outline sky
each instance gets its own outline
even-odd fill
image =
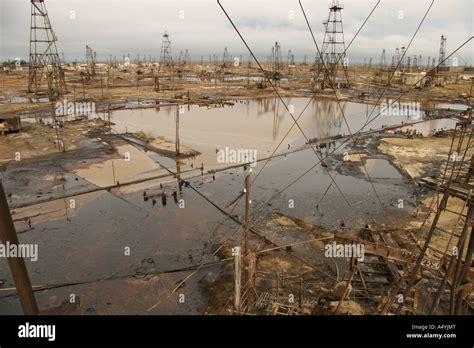
[[[242,56],[244,60],[248,59],[248,51],[216,1],[212,0],[189,0],[183,1],[153,0],[45,0],[51,23],[58,39],[58,49],[67,61],[85,61],[85,45],[91,46],[97,53],[98,60],[106,60],[111,54],[119,60],[128,53],[133,60],[137,55],[159,57],[162,43],[162,35],[166,30],[170,36],[172,52],[175,59],[182,50],[188,49],[193,60],[208,59],[209,55],[217,55],[221,58],[226,46],[231,56]],[[308,62],[313,60],[317,52],[300,7],[297,0],[245,0],[221,0],[222,4],[250,47],[260,59],[267,59],[276,40],[280,43],[283,60],[286,61],[287,53],[290,48],[297,62],[307,55]],[[347,50],[348,62],[361,62],[372,57],[374,63],[378,63],[385,47],[388,64],[397,47],[407,46],[432,0],[381,0],[371,17]],[[429,56],[438,58],[440,37],[443,33],[447,38],[447,54],[473,36],[474,0],[436,0],[409,48],[407,55],[422,55],[424,63]],[[29,52],[30,18],[30,0],[0,0],[0,60],[20,58],[27,60]],[[378,0],[344,0],[342,14],[346,47],[350,42],[365,19],[376,4]],[[323,20],[328,17],[330,0],[301,0],[318,45],[322,42],[324,34]],[[454,56],[461,65],[474,63],[474,39]]]

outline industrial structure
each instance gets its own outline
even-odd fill
[[[172,66],[173,64],[172,54],[171,47],[171,42],[169,36],[169,35],[166,30],[163,36],[160,59],[160,65],[168,66]]]
[[[75,173],[66,179],[46,172],[44,187],[36,187],[31,198],[4,191],[0,180],[0,205],[7,207],[13,201],[21,210],[41,203],[59,201],[56,212],[65,211],[66,220],[71,217],[68,198],[103,191],[107,199],[119,198],[124,205],[131,204],[144,211],[162,201],[163,209],[151,208],[148,215],[157,213],[162,222],[172,215],[175,226],[180,227],[182,209],[167,215],[164,209],[171,188],[176,205],[184,189],[194,190],[185,204],[200,213],[193,205],[202,198],[212,206],[205,214],[222,214],[241,229],[241,234],[228,239],[211,255],[205,253],[219,243],[212,238],[226,236],[228,231],[217,233],[219,227],[228,225],[220,222],[198,253],[203,264],[197,264],[196,250],[174,260],[186,267],[159,273],[162,278],[174,273],[180,278],[177,290],[190,278],[181,276],[179,272],[206,270],[217,265],[218,281],[203,275],[202,280],[223,293],[221,302],[212,313],[249,315],[366,314],[464,314],[472,310],[472,259],[474,251],[474,156],[472,152],[472,93],[474,77],[472,68],[464,67],[457,72],[446,63],[451,57],[446,49],[446,35],[441,35],[440,47],[427,58],[412,49],[408,40],[383,49],[381,55],[357,57],[357,64],[348,64],[342,17],[343,6],[339,0],[331,0],[321,45],[313,37],[317,54],[312,64],[294,48],[282,57],[281,43],[276,41],[262,63],[234,25],[249,54],[248,64],[243,64],[241,51],[230,55],[227,46],[192,63],[188,49],[173,46],[176,54],[173,58],[169,33],[163,31],[159,63],[146,51],[124,55],[121,61],[112,56],[98,63],[96,51],[86,44],[86,61],[61,64],[56,46],[57,42],[43,0],[31,0],[30,55],[27,91],[36,97],[47,96],[50,109],[30,98],[27,110],[17,105],[18,115],[0,114],[0,140],[19,144],[31,134],[45,139],[60,151],[49,154],[54,164],[58,158],[68,160],[75,165],[61,166]],[[250,122],[253,110],[261,124],[272,117],[270,146],[255,177],[247,162],[225,166],[211,162],[221,139],[227,140],[226,129],[217,129],[228,114],[210,111],[206,116],[218,115],[218,122],[208,127],[196,117],[191,120],[185,112],[205,111],[228,107],[248,116],[245,122]],[[437,136],[452,141],[441,174],[436,174],[443,155],[437,154],[429,173],[410,176],[403,160],[395,161],[409,141],[418,145]],[[291,175],[300,168],[285,164],[284,171],[259,184],[258,191],[272,193],[268,202],[257,196],[251,206],[251,181],[272,161],[266,172],[283,168],[280,159],[290,162],[298,152],[304,165],[309,151],[315,152],[314,166],[295,179]],[[403,100],[423,103],[424,119],[411,122],[408,116],[398,123],[387,117],[370,125],[381,113],[384,96],[388,107]],[[321,173],[332,180],[328,187],[314,185],[308,180],[294,191],[310,203],[307,209],[293,214],[286,210],[286,196],[280,195],[308,173],[314,175]],[[331,242],[347,245],[364,244],[366,257],[363,261],[354,256],[334,260],[323,258],[325,244]],[[363,197],[349,203],[344,192],[354,181],[374,190],[373,206],[381,207],[380,218],[364,211],[366,196],[357,192],[352,197]],[[327,195],[331,195],[332,204],[346,201],[358,219],[349,230],[347,221],[333,218],[333,205],[329,214],[320,204]],[[408,221],[414,224],[423,220],[421,227],[389,221],[392,216],[410,216],[427,207],[417,199],[434,196],[427,215]],[[384,156],[398,175],[372,178],[365,165],[371,160],[373,167]],[[46,157],[35,156],[49,146],[36,146],[33,151],[27,139],[29,162],[11,161],[15,171],[8,179],[20,181],[15,175],[25,175],[20,167]],[[70,108],[75,115],[57,114],[54,101],[67,93],[65,71],[72,91]],[[159,122],[173,122],[173,127],[160,127],[167,135],[150,134],[156,119],[147,124],[147,116],[156,112],[167,113]],[[402,197],[409,197],[410,210],[394,213],[392,191],[399,186]],[[188,148],[190,133],[189,124],[199,124],[200,140],[189,143],[208,151],[194,163],[198,150]],[[444,100],[450,92],[450,103],[465,102],[468,111],[424,107]],[[218,172],[231,183],[236,182],[236,200],[229,188],[222,200],[219,194],[225,185],[213,185]],[[146,256],[131,277],[145,273],[152,277],[152,257]],[[85,165],[97,169],[105,185],[87,182]],[[344,114],[358,106],[356,117],[349,120],[363,127],[353,134]],[[399,140],[402,145],[386,142],[401,150],[396,154],[381,151],[381,145],[386,139]],[[10,239],[14,233],[9,220],[28,225],[32,221],[5,215]],[[7,134],[21,129],[20,111],[38,122],[22,126],[22,134]],[[446,214],[459,218],[449,231],[440,225]],[[29,292],[20,296],[23,302],[34,296],[26,271],[21,269]],[[21,66],[11,67],[0,78],[21,76]],[[127,167],[127,146],[141,161]],[[439,128],[420,135],[413,127],[423,122],[430,128]],[[27,216],[47,224],[47,212]],[[77,108],[83,109],[92,105],[94,112],[78,116]],[[232,211],[244,199],[242,218]],[[254,133],[248,139],[260,147],[260,134]],[[344,176],[346,186],[341,189],[333,177]],[[141,108],[139,121],[131,125],[134,110]],[[82,209],[83,223],[93,209]],[[278,196],[286,211],[271,202]],[[447,244],[439,246],[439,235],[447,236]],[[67,180],[79,181],[82,174],[85,178],[75,185],[65,185]],[[37,312],[36,304],[29,303],[30,314]],[[459,211],[453,208],[452,201],[461,202]],[[205,132],[214,133],[218,141],[208,138]],[[118,178],[126,169],[130,178]],[[280,264],[274,261],[280,256],[287,258]],[[292,125],[280,140],[288,122]],[[387,197],[378,196],[382,186]],[[191,229],[186,225],[180,238]],[[270,252],[275,259],[263,260]],[[113,121],[113,110],[121,110]],[[453,129],[445,130],[444,120]],[[139,184],[141,193],[131,188]],[[272,143],[279,144],[272,154]],[[36,182],[24,179],[29,184],[31,188]],[[442,89],[449,82],[453,88]],[[257,105],[249,105],[252,97]],[[175,141],[167,140],[172,133]]]
[[[47,11],[44,0],[31,0],[31,14],[30,37],[29,71],[28,92],[36,96],[45,95],[53,100],[58,98],[67,92],[65,78],[56,46],[57,38],[53,30]]]
[[[342,19],[342,13],[343,5],[339,3],[339,0],[333,0],[329,10],[328,18],[323,23],[325,31],[321,51],[321,57],[318,57],[318,64],[315,79],[317,81],[321,80],[321,89],[330,88],[334,89],[336,88],[349,85],[349,80],[346,67],[347,63],[346,60],[344,35]],[[342,79],[338,79],[338,71],[343,70],[343,75]]]
[[[93,78],[96,74],[96,53],[92,48],[87,45],[86,46],[86,59],[87,67],[86,74],[89,79]]]

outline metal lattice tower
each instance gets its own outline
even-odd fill
[[[400,61],[400,52],[398,46],[395,51],[395,53],[393,57],[392,58],[391,68],[394,69],[397,67]]]
[[[230,61],[230,59],[227,47],[225,47],[223,55],[223,64],[222,62],[223,67],[227,67],[229,65]]]
[[[169,35],[166,30],[163,35],[162,48],[161,47],[160,63],[164,65],[168,65],[169,66],[173,64],[173,62],[171,50],[171,42],[169,38]]]
[[[405,55],[406,49],[403,45],[401,48],[399,62],[399,68],[400,72],[401,70],[402,72],[405,67],[406,61],[406,59]]]
[[[339,0],[333,0],[329,13],[328,19],[323,22],[325,29],[325,34],[321,51],[323,62],[319,63],[318,71],[317,75],[323,74],[322,88],[328,87],[333,88],[337,88],[337,75],[338,67],[340,64],[344,72],[344,79],[347,84],[349,84],[348,74],[345,65],[344,67],[345,53],[345,45],[343,29],[342,16],[341,10],[344,8],[339,2]]]
[[[446,55],[446,36],[442,35],[441,36],[440,43],[439,58],[438,63],[440,67],[446,67],[446,62],[444,62]]]
[[[191,62],[190,55],[188,49],[185,50],[184,58],[184,62],[185,64],[189,64]]]
[[[96,63],[96,53],[90,46],[86,45],[86,54],[87,70],[87,74],[89,78],[90,78],[96,75],[95,67]],[[109,60],[112,61],[112,59]]]
[[[292,54],[291,48],[288,52],[287,60],[287,64],[289,65],[293,65],[295,64],[294,61],[294,54]]]
[[[274,73],[277,73],[281,68],[281,48],[279,43],[277,42],[274,43],[276,44],[272,47],[271,62],[271,68]]]
[[[381,69],[386,66],[386,51],[387,50],[383,49],[380,60],[379,65],[379,69]]]
[[[30,49],[29,74],[28,92],[37,96],[45,94],[52,100],[56,99],[67,92],[64,73],[62,69],[60,60],[56,44],[57,38],[52,28],[46,8],[44,0],[31,0]]]

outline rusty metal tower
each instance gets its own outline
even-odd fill
[[[52,100],[56,99],[67,92],[64,73],[58,53],[56,44],[57,38],[52,28],[46,8],[44,0],[31,0],[30,48],[29,75],[28,91],[36,96],[41,95],[46,95]]]
[[[399,48],[397,47],[395,51],[395,53],[392,57],[391,69],[394,70],[398,67],[399,69],[400,67],[398,66],[401,58]]]
[[[441,34],[440,45],[439,56],[438,63],[440,67],[445,68],[446,66],[446,62],[444,61],[446,56],[446,36],[442,35]]]
[[[345,64],[345,45],[341,10],[343,9],[343,5],[339,3],[339,0],[333,0],[329,8],[330,10],[327,20],[323,22],[325,29],[325,33],[321,53],[323,61],[318,64],[317,76],[316,79],[322,74],[322,87],[337,88],[338,84],[337,78],[338,66],[342,67],[344,74],[344,79],[340,81],[348,85],[349,81],[347,71]]]
[[[86,55],[87,71],[87,75],[89,79],[96,75],[95,64],[96,66],[96,53],[90,46],[86,45]]]
[[[272,47],[271,58],[271,68],[274,73],[278,73],[278,72],[281,68],[282,63],[281,54],[281,48],[279,43],[275,41],[275,45]]]
[[[185,50],[184,59],[184,63],[186,64],[190,64],[191,62],[190,54],[189,53],[188,49]]]
[[[380,60],[379,65],[379,69],[383,69],[387,65],[386,58],[386,51],[387,50],[383,49]]]
[[[294,65],[295,63],[294,59],[294,55],[291,50],[292,49],[289,49],[287,59],[287,65]]]
[[[403,271],[401,276],[393,285],[382,302],[381,314],[435,314],[441,305],[452,314],[465,314],[468,310],[470,297],[473,287],[471,278],[474,247],[474,155],[471,150],[473,139],[472,116],[472,109],[457,122],[452,137],[450,149],[444,169],[437,178],[429,177],[420,179],[422,185],[437,191],[431,205],[435,205],[435,209],[430,206],[431,225],[425,234],[424,241],[422,234],[416,241],[415,252]],[[455,223],[447,229],[442,223],[447,217],[454,218]],[[462,203],[457,205],[447,205],[452,200]],[[442,239],[448,242],[444,246],[438,242]],[[429,221],[428,217],[425,222]]]
[[[229,66],[230,64],[230,59],[227,47],[226,46],[223,54],[223,61],[222,66],[225,67]]]
[[[173,63],[171,49],[171,42],[169,38],[169,35],[166,30],[163,35],[162,48],[161,47],[160,63],[166,66],[166,65],[171,66]]]

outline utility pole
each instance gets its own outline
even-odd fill
[[[7,257],[10,270],[13,277],[14,281],[24,314],[27,315],[37,315],[39,312],[26,266],[22,257]],[[19,249],[19,243],[4,190],[2,182],[0,179],[0,238],[4,243],[8,242],[11,246],[14,245]]]
[[[180,111],[179,104],[177,104],[176,113],[176,131],[175,140],[176,152],[176,156],[178,156],[180,155],[180,151],[179,134],[179,113]]]
[[[244,233],[244,253],[246,256],[249,251],[248,244],[249,218],[250,198],[250,174],[247,174],[245,178],[245,212]]]
[[[235,277],[234,294],[234,310],[238,312],[240,311],[241,289],[241,248],[242,247],[238,246],[233,248],[234,260]]]

